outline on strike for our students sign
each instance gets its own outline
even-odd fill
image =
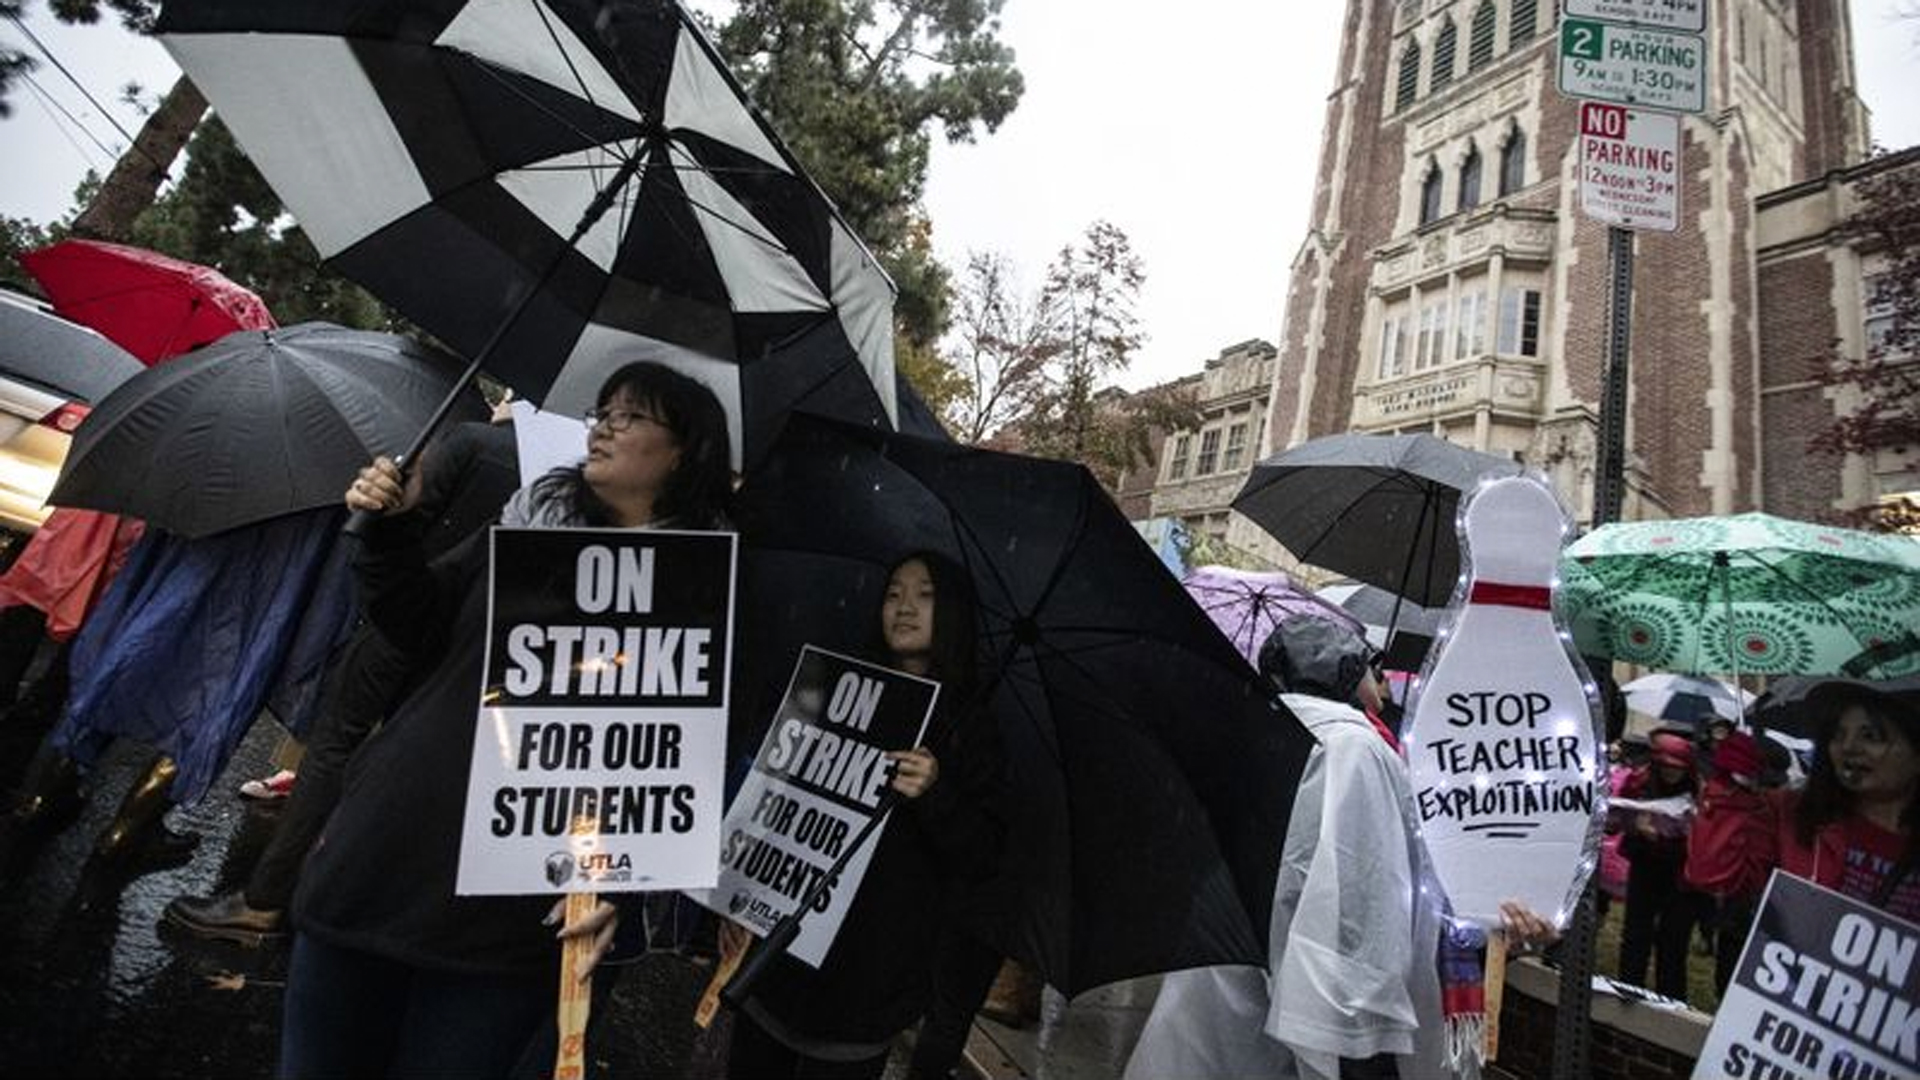
[[[492,578],[482,699],[470,773],[457,888],[461,895],[653,890],[707,886],[715,880],[721,811],[737,537],[731,534],[623,530],[498,528],[492,534]]]
[[[1920,1076],[1920,927],[1776,869],[1693,1073],[1693,1079],[1750,1078],[1773,1080],[1888,1080]]]
[[[802,652],[754,766],[725,817],[719,886],[695,899],[764,937],[832,867],[844,848],[877,811],[892,777],[887,751],[913,749],[923,737],[940,689],[937,683],[807,645]],[[824,961],[886,826],[883,822],[806,916],[789,953],[815,966]]]

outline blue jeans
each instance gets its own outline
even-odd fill
[[[363,952],[330,945],[301,933],[295,937],[285,1001],[279,1073],[282,1080],[312,1080],[337,1077],[506,1077],[541,1025],[552,1021],[557,993],[557,967],[552,977],[465,975],[422,969]]]

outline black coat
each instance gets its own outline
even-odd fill
[[[955,916],[955,902],[972,886],[998,871],[1006,826],[1003,819],[1005,762],[997,732],[990,717],[971,716],[946,738],[947,717],[940,713],[927,741],[941,764],[938,782],[918,799],[902,801],[894,811],[832,946],[818,970],[788,956],[779,961],[754,993],[753,1002],[789,1030],[810,1040],[863,1044],[881,1043],[916,1022],[926,1009],[931,992],[934,945],[942,926]]]

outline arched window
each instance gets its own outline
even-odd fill
[[[1482,166],[1482,160],[1476,146],[1470,145],[1466,157],[1461,165],[1457,203],[1458,209],[1465,210],[1476,206],[1480,201]]]
[[[1519,47],[1533,37],[1537,31],[1537,0],[1513,0],[1509,18],[1509,51]]]
[[[1523,131],[1515,125],[1501,148],[1498,194],[1502,197],[1512,194],[1524,186],[1526,146],[1526,138]]]
[[[1396,111],[1406,108],[1414,102],[1418,89],[1421,52],[1418,42],[1410,42],[1400,61],[1394,107]]]
[[[1422,182],[1419,221],[1422,226],[1436,220],[1441,216],[1443,177],[1442,171],[1436,161],[1431,161]]]
[[[1435,39],[1431,73],[1429,84],[1430,90],[1437,90],[1449,84],[1453,78],[1457,46],[1457,29],[1451,18],[1445,20]]]
[[[1470,17],[1469,72],[1475,72],[1492,62],[1495,43],[1496,17],[1495,4],[1490,0],[1483,0]]]

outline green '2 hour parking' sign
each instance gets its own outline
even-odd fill
[[[1700,35],[1568,17],[1560,24],[1558,89],[1567,96],[1681,113],[1701,113],[1706,108],[1707,60],[1704,38]]]

